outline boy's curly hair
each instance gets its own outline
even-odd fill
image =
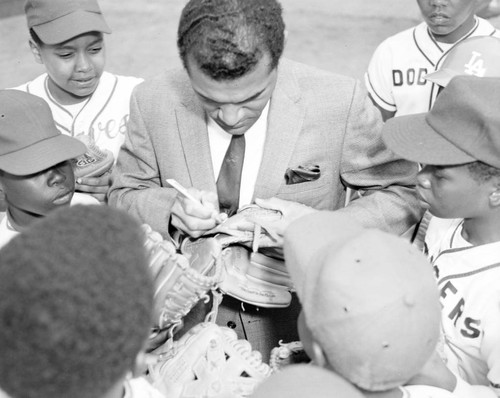
[[[137,354],[143,349],[151,324],[152,286],[143,245],[143,236],[138,223],[124,212],[105,206],[94,205],[84,206],[80,205],[57,210],[14,238],[0,252],[0,386],[9,395],[16,398],[94,398],[102,396],[133,368]]]
[[[275,0],[190,0],[183,9],[179,23],[177,44],[184,67],[188,69],[188,57],[192,56],[202,71],[215,80],[230,80],[243,76],[255,66],[265,53],[269,52],[271,59],[271,70],[276,67],[283,52],[284,44],[284,32],[285,26],[282,17],[282,6]]]
[[[477,162],[472,162],[467,164],[468,171],[475,180],[481,183],[489,181],[492,178],[500,178],[500,169],[497,168],[484,163],[480,161],[475,161]]]

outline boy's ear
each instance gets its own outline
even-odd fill
[[[500,177],[495,177],[493,178],[494,182],[494,190],[490,193],[489,198],[489,200],[490,206],[495,207],[500,207]]]
[[[313,342],[312,340],[312,362],[316,365],[323,368],[327,368],[328,366],[327,360],[324,352],[318,343],[314,340]]]
[[[31,39],[29,41],[29,45],[32,53],[37,63],[43,64],[43,61],[41,55],[40,49],[38,45]]]

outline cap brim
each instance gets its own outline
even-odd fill
[[[49,138],[23,149],[0,156],[0,169],[10,174],[22,176],[38,173],[64,161],[75,158],[84,154],[87,149],[85,144],[74,138],[60,134]]]
[[[384,125],[382,132],[383,139],[388,148],[401,157],[408,160],[423,164],[438,165],[456,165],[477,161],[472,157],[457,147],[434,130],[427,122],[425,113],[420,114],[400,116],[390,119]]]
[[[32,27],[35,32],[43,43],[51,45],[61,43],[66,41],[81,34],[94,31],[105,33],[111,33],[111,30],[100,13],[80,10],[44,24],[37,25]]]
[[[327,212],[322,212],[313,213],[302,217],[293,222],[286,230],[284,238],[284,252],[286,265],[292,279],[300,300],[304,300],[305,296],[304,288],[306,280],[306,274],[318,265],[312,263],[324,247],[332,245],[348,239],[362,231],[363,227],[354,220],[349,214],[345,214],[341,211]]]
[[[424,80],[425,79],[440,86],[445,87],[447,86],[451,79],[457,75],[456,73],[450,70],[446,69],[442,69],[428,74],[424,76]]]

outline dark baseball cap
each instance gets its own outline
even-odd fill
[[[500,169],[500,78],[468,76],[458,76],[453,78],[448,85],[437,98],[433,107],[429,112],[425,113],[395,117],[386,122],[382,132],[385,143],[392,151],[403,158],[423,164],[438,165],[457,165],[479,161]]]
[[[77,157],[85,153],[87,146],[75,138],[61,134],[57,129],[48,105],[42,98],[16,90],[0,90],[0,169],[8,173],[21,176],[33,174],[44,170],[64,161]]]
[[[33,29],[43,43],[51,45],[61,43],[66,41],[81,34],[94,31],[106,33],[112,33],[103,16],[100,8],[96,0],[27,0],[25,4],[25,12],[27,20],[28,28]]]
[[[439,336],[440,314],[439,294],[432,269],[425,255],[404,239],[373,228],[365,228],[347,213],[336,212],[317,212],[300,218],[287,228],[284,239],[284,250],[287,268],[291,276],[303,309],[305,324],[324,353],[330,368],[352,383],[365,390],[374,391],[387,390],[404,384],[419,372],[434,350]]]

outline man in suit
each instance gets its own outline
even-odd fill
[[[167,72],[139,86],[132,96],[128,134],[120,153],[109,197],[110,204],[123,208],[135,215],[165,236],[177,233],[198,237],[224,220],[222,212],[231,214],[236,209],[221,198],[227,194],[220,186],[226,163],[225,156],[236,141],[240,155],[232,155],[229,169],[236,170],[237,159],[244,152],[242,170],[237,172],[241,181],[229,183],[236,195],[236,207],[254,202],[256,198],[280,198],[299,214],[305,205],[314,209],[346,212],[360,223],[399,234],[409,229],[421,215],[414,189],[417,166],[398,158],[385,147],[380,137],[382,120],[358,81],[316,69],[282,58],[285,32],[281,6],[276,0],[190,0],[183,9],[178,30],[178,47],[184,68]],[[295,323],[299,307],[295,298],[288,310],[253,309],[225,296],[216,323],[232,327],[266,356],[279,339],[289,341],[297,337]],[[180,195],[165,182],[171,177],[185,186],[197,201],[190,200]],[[362,191],[363,195],[344,208],[347,187]],[[227,315],[222,307],[233,307]]]

